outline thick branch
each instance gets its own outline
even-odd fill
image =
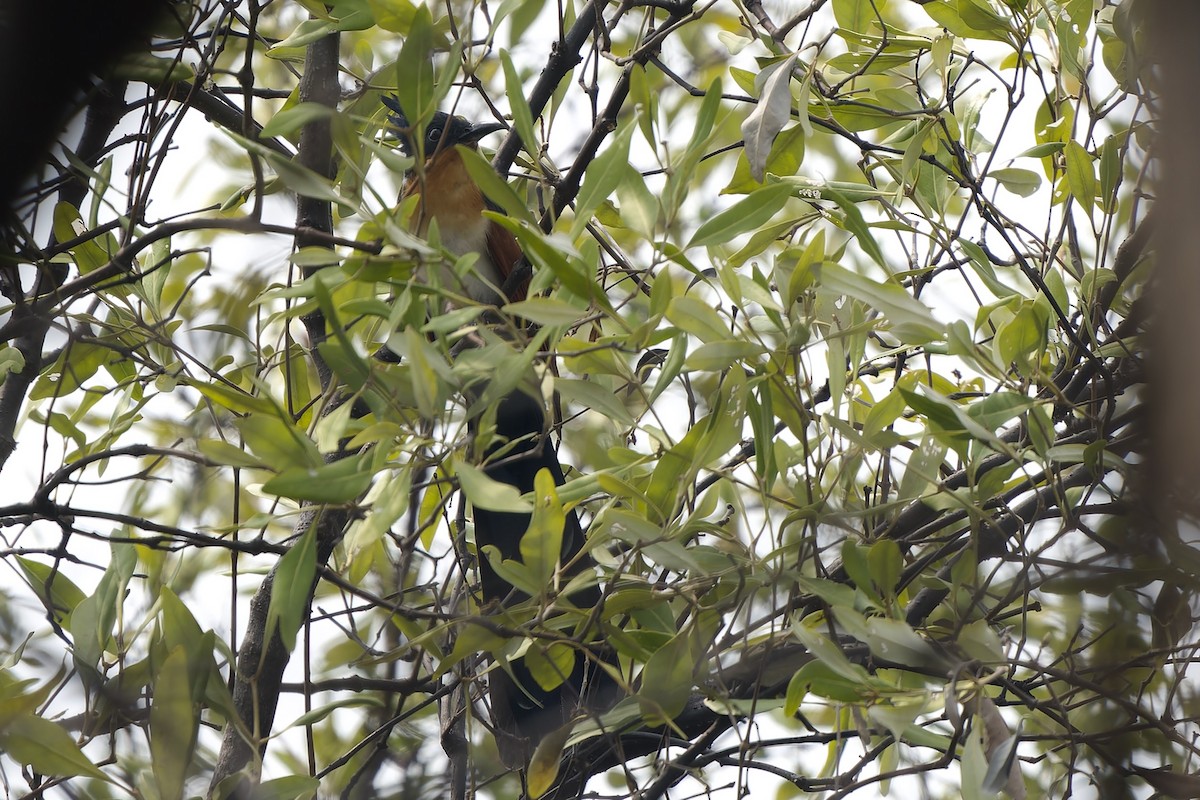
[[[209,790],[211,797],[221,783],[263,755],[273,724],[284,672],[291,656],[277,630],[267,630],[267,614],[276,575],[274,570],[264,580],[252,601],[247,629],[237,658],[233,696],[240,724],[228,724]],[[339,36],[335,33],[309,45],[300,92],[300,101],[320,103],[335,108],[340,97],[337,82]],[[325,565],[351,516],[348,510],[309,508],[295,527],[298,535],[316,525],[318,571]],[[298,162],[326,178],[334,175],[332,139],[328,118],[309,123],[301,133]],[[327,243],[332,231],[332,212],[328,201],[298,197],[296,248]],[[315,349],[325,336],[325,320],[319,311],[303,317],[313,348],[313,357],[323,388],[328,388],[332,379],[330,371]],[[254,778],[243,777],[227,796],[250,797],[259,771],[254,769]],[[307,604],[311,604],[316,582],[308,590]]]
[[[539,116],[562,80],[581,60],[579,52],[595,28],[599,16],[599,8],[605,0],[591,0],[579,13],[574,24],[561,41],[554,44],[549,58],[528,98],[528,104],[534,118]],[[503,176],[511,166],[520,148],[520,139],[515,127],[502,143],[493,160],[493,167]]]

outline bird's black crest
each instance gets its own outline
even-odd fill
[[[422,151],[427,157],[442,149],[461,143],[470,144],[487,134],[498,130],[502,130],[504,126],[497,123],[474,124],[463,117],[436,111],[425,128]],[[394,96],[384,96],[381,101],[389,109],[388,120],[398,136],[401,148],[406,155],[415,155],[416,148],[414,146],[417,134],[399,102]]]

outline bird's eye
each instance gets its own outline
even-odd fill
[[[436,146],[441,141],[443,129],[439,127],[432,127],[427,130],[427,142],[432,145]]]

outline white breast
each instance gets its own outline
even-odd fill
[[[471,224],[466,225],[461,222],[447,227],[439,220],[438,224],[442,246],[456,257],[475,252],[479,256],[470,269],[458,276],[450,265],[444,265],[439,273],[442,287],[464,294],[480,303],[495,303],[498,299],[498,291],[502,284],[501,274],[488,254],[487,241],[487,232],[490,222],[479,215]]]

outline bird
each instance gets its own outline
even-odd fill
[[[405,153],[423,160],[422,168],[410,171],[400,197],[420,196],[414,232],[424,237],[435,219],[442,245],[454,255],[478,254],[472,273],[462,277],[462,292],[476,302],[489,304],[526,298],[528,277],[508,287],[515,266],[525,258],[518,242],[508,230],[481,215],[485,209],[495,210],[469,175],[455,145],[475,148],[480,138],[505,127],[497,123],[477,123],[439,111],[433,115],[422,136],[411,125],[397,100],[385,96],[384,101]],[[570,671],[559,685],[547,691],[538,684],[521,657],[496,666],[489,674],[492,720],[500,757],[508,767],[524,769],[540,740],[567,724],[581,712],[595,713],[616,701],[616,685],[599,662],[613,663],[611,647],[602,652],[577,653]],[[563,470],[548,431],[546,405],[537,390],[521,385],[495,402],[495,426],[480,458],[485,475],[524,494],[534,491],[536,474],[547,469],[557,487],[566,483]],[[494,546],[503,560],[521,561],[520,541],[530,526],[531,514],[471,509],[480,581],[481,608],[492,609],[512,607],[530,599],[498,574],[484,552]],[[565,515],[560,556],[562,586],[572,577],[596,566],[585,549],[585,536],[577,512],[571,507]],[[592,609],[602,601],[598,584],[589,582],[565,599],[577,608]],[[476,411],[468,420],[470,434],[478,439],[482,416],[477,407],[484,393],[478,385],[464,392]],[[446,280],[459,280],[451,273]]]
[[[506,128],[499,122],[472,122],[463,117],[440,111],[434,112],[419,143],[414,138],[418,133],[395,98],[384,96],[383,103],[390,110],[389,121],[399,135],[399,145],[406,155],[425,159],[422,168],[409,171],[400,198],[419,196],[415,233],[423,238],[428,236],[431,223],[436,219],[441,245],[456,257],[475,252],[479,256],[469,273],[460,277],[446,268],[441,274],[443,287],[459,291],[474,302],[491,305],[524,299],[528,289],[528,275],[511,288],[505,284],[524,255],[512,232],[482,215],[485,210],[499,211],[471,178],[456,145],[476,149],[481,138]]]
[[[509,767],[524,767],[537,744],[546,736],[567,724],[584,708],[593,713],[611,705],[616,687],[597,661],[611,661],[611,653],[577,651],[571,668],[558,686],[548,690],[539,685],[521,659],[510,659],[506,670],[494,669],[490,678],[491,705],[498,750]],[[548,435],[543,401],[522,388],[506,394],[497,404],[492,442],[483,454],[485,474],[493,480],[513,487],[523,494],[533,492],[536,474],[547,469],[557,487],[566,483],[558,455]],[[531,522],[530,514],[473,509],[473,520],[482,595],[485,605],[511,606],[527,601],[529,596],[509,585],[483,554],[485,546],[494,546],[503,560],[521,561],[520,542]],[[569,508],[565,516],[560,554],[560,585],[566,585],[572,577],[596,566],[585,550],[586,538],[576,510]],[[565,598],[578,609],[589,610],[601,603],[601,592],[597,583],[590,583]]]

